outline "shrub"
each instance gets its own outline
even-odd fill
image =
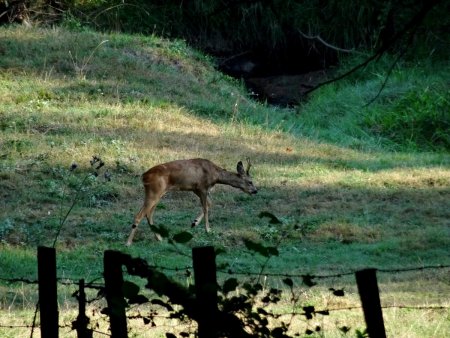
[[[423,89],[416,88],[408,91],[401,98],[396,101],[388,111],[374,110],[365,118],[364,123],[371,133],[377,134],[392,141],[401,148],[405,148],[419,150],[450,150],[450,89],[437,86]]]

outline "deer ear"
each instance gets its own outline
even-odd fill
[[[245,171],[242,161],[239,161],[237,164],[237,171],[239,175],[245,175]]]
[[[248,162],[247,166],[246,173],[249,177],[250,176],[249,172],[252,165],[250,159],[251,158],[247,158],[247,164]]]

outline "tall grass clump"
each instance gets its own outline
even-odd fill
[[[410,148],[412,150],[424,150],[431,151],[438,150],[450,151],[450,90],[445,88],[439,88],[439,86],[432,87],[418,88],[411,89],[401,97],[394,101],[391,107],[385,111],[378,110],[374,110],[373,114],[367,114],[364,121],[369,132],[376,134],[394,143],[396,147]]]
[[[447,63],[428,64],[417,62],[402,62],[395,64],[391,73],[386,70],[393,61],[391,57],[385,56],[380,61],[352,74],[347,78],[324,87],[312,94],[308,102],[297,108],[297,113],[301,115],[300,124],[295,128],[296,133],[321,140],[328,141],[353,148],[380,149],[391,151],[449,151],[450,109],[448,83],[449,72]],[[357,57],[346,61],[343,66],[349,69],[359,62]]]

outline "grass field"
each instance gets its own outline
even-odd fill
[[[56,244],[58,255],[58,273],[61,278],[93,280],[102,276],[102,252],[107,249],[117,249],[146,259],[153,264],[169,267],[190,266],[190,247],[211,244],[226,251],[218,257],[218,263],[235,272],[259,271],[264,263],[266,272],[323,275],[348,272],[367,267],[390,269],[450,264],[450,154],[444,150],[429,151],[414,144],[399,144],[382,134],[374,132],[365,123],[373,116],[389,110],[403,94],[447,83],[450,72],[447,64],[435,73],[427,65],[397,69],[378,101],[368,107],[363,106],[377,91],[382,80],[369,76],[324,88],[313,95],[309,102],[295,109],[271,107],[251,100],[240,83],[215,71],[212,60],[188,47],[182,42],[149,37],[53,29],[27,29],[20,27],[1,27],[0,36],[0,278],[36,278],[36,246]],[[195,194],[171,192],[162,200],[155,213],[156,224],[168,227],[172,233],[190,231],[194,237],[186,246],[157,242],[143,221],[132,247],[124,246],[134,216],[141,206],[144,195],[139,176],[151,166],[171,159],[205,157],[234,172],[237,161],[250,157],[253,164],[252,174],[259,191],[256,196],[248,196],[230,187],[216,186],[211,214],[212,233],[206,235],[203,224],[191,230],[189,225],[201,208]],[[450,332],[450,284],[448,268],[379,276],[383,306],[394,306],[384,311],[389,337],[446,337]],[[29,336],[29,328],[1,328],[10,325],[29,325],[32,320],[37,294],[32,286],[0,282],[1,323],[0,337],[6,337],[17,329],[17,336]],[[298,287],[303,304],[315,304],[318,308],[359,306],[354,279],[326,280],[315,288]],[[315,336],[339,337],[345,334],[336,328],[346,325],[352,329],[346,336],[353,336],[365,326],[360,310],[335,312],[323,320],[324,330]],[[278,248],[280,254],[267,261],[245,249],[244,238]],[[69,291],[62,291],[60,303],[62,316],[69,316],[77,306]],[[331,299],[327,287],[345,287],[348,296],[343,299]],[[106,163],[95,179],[90,161],[95,154]],[[264,211],[276,215],[282,222],[275,226],[259,216]],[[443,310],[400,309],[402,305],[414,307],[444,306]],[[268,278],[268,285],[282,285],[281,278]],[[302,332],[309,323],[300,321],[294,325]],[[288,302],[277,311],[292,311]],[[186,283],[182,272],[173,276]],[[145,336],[137,325],[136,336]],[[78,168],[69,170],[74,162]]]

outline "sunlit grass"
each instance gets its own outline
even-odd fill
[[[210,61],[181,42],[116,34],[71,33],[59,28],[45,30],[14,27],[0,29],[0,50],[5,51],[0,60],[0,249],[1,275],[34,279],[36,275],[35,249],[37,245],[51,245],[63,216],[71,205],[82,180],[91,170],[89,162],[93,155],[101,156],[111,177],[110,183],[100,177],[88,182],[62,230],[56,245],[58,253],[58,274],[63,278],[91,280],[102,277],[101,254],[106,249],[122,250],[156,264],[183,268],[191,264],[188,258],[192,246],[212,245],[226,250],[217,260],[237,271],[259,271],[263,261],[245,251],[244,238],[274,245],[279,243],[280,257],[273,257],[266,266],[266,270],[280,273],[288,271],[319,273],[350,271],[369,266],[389,268],[448,264],[449,231],[450,158],[447,153],[394,151],[376,138],[366,134],[352,122],[370,90],[360,93],[350,87],[341,92],[335,87],[317,93],[308,104],[295,110],[271,107],[249,100],[241,85],[214,71]],[[123,247],[132,219],[141,206],[143,195],[140,174],[155,164],[176,159],[205,157],[230,170],[235,170],[237,162],[249,157],[253,163],[252,174],[260,193],[249,197],[229,187],[217,186],[212,194],[213,206],[211,212],[212,234],[205,234],[203,223],[190,231],[189,225],[201,208],[198,199],[194,194],[170,193],[161,202],[155,213],[155,223],[167,226],[172,232],[191,231],[195,238],[190,243],[175,250],[168,243],[157,243],[144,221],[131,248]],[[397,337],[437,337],[448,329],[448,312],[392,309],[385,310],[388,334]],[[413,276],[407,282],[383,281],[382,287],[388,295],[388,304],[438,304],[424,296],[427,289],[435,287],[445,296],[449,287],[437,282],[439,276],[431,275],[425,278]],[[2,285],[2,317],[12,324],[29,323],[37,295],[27,286],[16,286],[11,290]],[[316,319],[319,323],[326,322],[326,337],[341,336],[336,327],[347,325],[353,329],[364,329],[361,313],[354,310]],[[304,292],[304,300],[324,307],[359,305],[354,292],[348,299],[331,302],[326,289]],[[75,303],[68,293],[62,292],[63,316],[74,313]],[[257,216],[263,211],[269,211],[281,219],[283,224],[275,227]],[[344,287],[354,289],[354,281],[348,281]],[[68,170],[73,163],[78,163],[75,171]],[[448,306],[448,296],[439,303]],[[288,301],[281,310],[290,311]],[[305,323],[301,321],[297,324],[303,331]]]
[[[263,292],[274,287],[283,290],[283,296],[279,303],[263,307],[267,311],[281,316],[277,319],[289,324],[289,334],[304,333],[308,329],[316,332],[316,336],[341,337],[344,330],[348,330],[348,336],[355,337],[357,329],[362,332],[366,328],[359,298],[352,275],[341,278],[318,280],[319,285],[311,288],[301,285],[301,280],[294,278],[294,290],[295,303],[291,298],[292,294],[282,281],[282,277],[262,277]],[[437,282],[433,288],[429,288],[429,277],[427,273],[415,272],[396,274],[378,273],[384,323],[388,336],[403,337],[444,337],[448,329],[448,299],[442,299],[442,291],[447,289],[445,278],[445,271],[437,274]],[[127,320],[131,336],[136,335],[140,337],[164,337],[164,332],[195,332],[197,324],[168,318],[167,313],[161,308],[151,315],[147,304],[134,306],[128,310],[128,315],[136,318]],[[35,291],[20,286],[10,291],[10,301],[2,300],[3,308],[1,326],[6,325],[13,327],[0,328],[0,337],[9,336],[13,333],[19,336],[26,336],[30,334],[34,313]],[[75,285],[69,286],[60,285],[60,314],[59,321],[61,328],[60,334],[71,336],[76,334],[71,328],[71,324],[78,314],[75,299],[72,294],[76,289]],[[104,299],[88,304],[86,313],[94,330],[94,337],[100,337],[109,330],[107,317],[99,311],[106,305]],[[311,320],[306,320],[303,307],[314,306],[317,311],[329,311],[329,314],[315,314]],[[187,281],[180,270],[174,277],[181,285],[187,285]],[[344,296],[337,297],[330,292],[329,287],[345,290]],[[143,317],[148,317],[154,316],[156,327],[144,322]],[[95,298],[95,290],[87,290],[89,300]],[[223,283],[224,274],[219,274],[219,283]],[[255,306],[259,307],[263,304],[256,298]],[[142,292],[147,296],[153,296],[149,290]],[[39,313],[35,324],[39,325]],[[34,328],[37,334],[40,328]]]

